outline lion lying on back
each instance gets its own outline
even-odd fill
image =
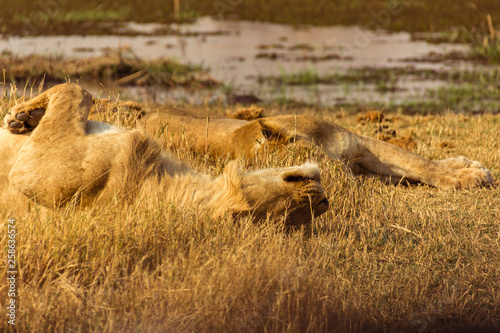
[[[303,148],[320,147],[331,159],[344,161],[354,174],[378,177],[383,180],[396,184],[404,181],[427,184],[444,190],[459,189],[468,189],[492,184],[493,178],[489,170],[480,163],[463,157],[440,160],[430,160],[388,143],[370,137],[354,134],[335,124],[303,115],[296,116],[290,115],[275,116],[251,121],[223,118],[218,119],[208,118],[191,110],[185,110],[173,108],[160,108],[149,113],[139,121],[140,126],[153,135],[164,134],[174,145],[183,142],[191,144],[194,149],[214,155],[242,156],[246,158],[251,158],[263,151],[294,147]]]
[[[91,94],[75,84],[63,84],[54,87],[27,102],[19,104],[10,109],[5,119],[6,127],[0,129],[0,205],[4,205],[23,195],[47,207],[56,207],[71,202],[80,205],[91,205],[118,197],[127,200],[133,199],[143,192],[161,196],[179,206],[187,206],[202,209],[213,216],[250,214],[257,218],[280,218],[284,215],[287,225],[297,225],[310,222],[312,216],[319,216],[327,210],[328,206],[320,180],[320,174],[316,165],[308,164],[296,167],[261,170],[244,174],[235,163],[230,163],[219,178],[215,178],[194,172],[159,148],[156,143],[139,130],[129,131],[102,123],[87,120],[92,104]]]

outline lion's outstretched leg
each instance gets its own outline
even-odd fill
[[[412,153],[406,150],[385,142],[368,137],[353,135],[352,139],[357,146],[358,156],[352,161],[362,170],[366,170],[368,174],[375,174],[385,178],[389,178],[391,182],[396,183],[403,179],[411,181],[419,182],[446,190],[455,189],[470,189],[476,187],[487,186],[493,184],[493,178],[490,171],[479,162],[469,160],[464,157],[452,158],[441,160],[431,160],[421,156]]]
[[[463,157],[442,160],[438,161],[428,159],[396,146],[370,137],[354,134],[335,124],[328,123],[312,117],[301,115],[303,116],[280,116],[265,118],[259,121],[262,128],[273,133],[277,137],[290,137],[298,144],[302,141],[311,142],[318,146],[323,147],[330,158],[344,160],[355,174],[360,174],[378,177],[396,184],[402,180],[427,184],[443,189],[468,189],[492,184],[493,178],[489,170],[480,163],[475,161],[471,161]]]

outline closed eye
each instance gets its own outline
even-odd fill
[[[295,175],[291,174],[293,175],[287,175],[283,177],[283,180],[286,182],[301,182],[311,180],[316,180],[313,178],[308,176],[302,175]]]

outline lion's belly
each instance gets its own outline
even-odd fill
[[[94,121],[90,121],[90,120],[86,122],[85,130],[85,134],[88,135],[100,134],[117,133],[121,133],[125,132],[125,130],[121,128],[105,123]]]

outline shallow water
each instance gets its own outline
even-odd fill
[[[454,44],[431,44],[421,41],[412,41],[408,33],[391,33],[383,31],[371,31],[356,27],[294,27],[286,25],[244,21],[221,21],[206,17],[199,20],[195,23],[169,26],[181,32],[175,35],[145,35],[167,27],[156,24],[140,24],[130,23],[126,28],[138,32],[138,36],[67,36],[13,37],[0,41],[0,52],[8,51],[20,56],[34,53],[43,54],[62,54],[69,57],[84,57],[103,54],[105,48],[129,47],[137,56],[147,59],[162,57],[172,57],[182,61],[206,66],[217,80],[232,87],[237,93],[254,93],[266,98],[274,98],[281,95],[307,102],[319,99],[324,103],[331,105],[342,99],[356,98],[386,101],[392,97],[401,98],[398,93],[367,93],[373,88],[360,86],[361,91],[324,85],[306,88],[296,87],[277,88],[259,85],[255,77],[297,72],[303,70],[311,70],[321,74],[368,66],[380,67],[409,66],[440,69],[448,65],[404,62],[398,60],[423,56],[431,52],[465,51],[467,46]],[[223,92],[197,92],[198,97],[186,96],[193,93],[184,89],[165,92],[163,88],[119,88],[123,93],[131,97],[153,99],[160,102],[170,99],[182,98],[198,103],[222,98]],[[402,82],[405,91],[412,88],[413,82]],[[433,83],[419,82],[421,87]],[[326,60],[312,61],[313,58]]]

